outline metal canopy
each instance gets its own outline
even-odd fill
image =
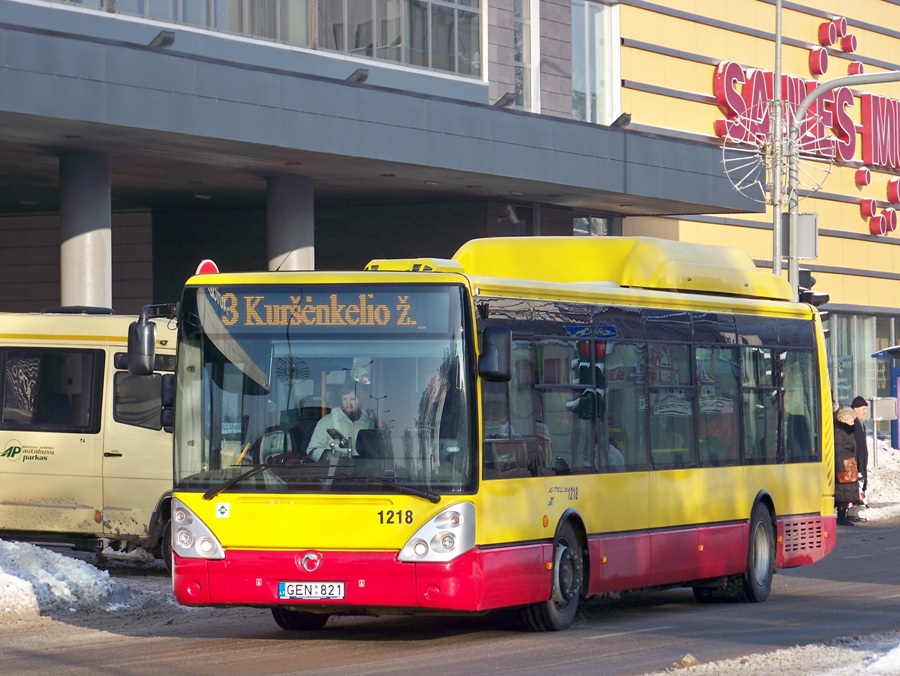
[[[872,358],[900,358],[900,345],[894,345],[896,346],[889,347],[872,354]]]

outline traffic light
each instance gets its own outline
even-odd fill
[[[822,309],[821,307],[829,302],[830,296],[826,293],[813,291],[816,280],[808,269],[800,268],[798,279],[798,297],[800,301],[812,305],[817,308],[823,324],[827,321],[829,315],[828,311]],[[825,328],[825,335],[829,335],[829,330]]]

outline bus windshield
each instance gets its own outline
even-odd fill
[[[456,286],[418,285],[324,285],[304,287],[281,285],[238,285],[186,289],[181,307],[175,451],[175,489],[201,491],[210,499],[222,492],[336,493],[404,493],[437,501],[442,494],[473,492],[477,473],[468,402],[472,391],[464,339],[466,328],[463,288]]]

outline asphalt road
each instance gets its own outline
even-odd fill
[[[854,635],[874,633],[900,628],[900,523],[899,519],[840,529],[836,550],[823,562],[777,574],[769,600],[761,604],[697,604],[689,589],[633,593],[588,604],[570,631],[550,634],[527,632],[502,615],[483,618],[335,618],[319,633],[293,633],[280,631],[268,611],[253,609],[173,609],[148,611],[146,617],[111,626],[97,624],[89,618],[43,618],[36,627],[6,627],[0,634],[0,673],[116,674],[179,673],[202,675],[319,673],[340,674],[503,674],[544,673],[632,675],[664,670],[690,653],[703,663]]]

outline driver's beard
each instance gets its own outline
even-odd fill
[[[348,412],[345,408],[343,410],[345,414],[352,422],[356,422],[361,416],[361,411],[358,409],[352,412]]]

